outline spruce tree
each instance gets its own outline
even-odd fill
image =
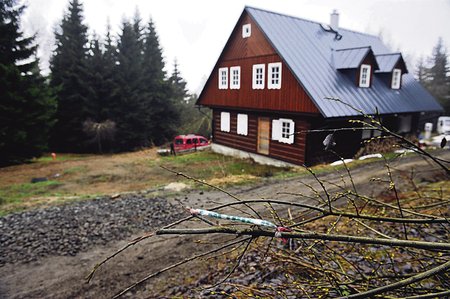
[[[61,23],[59,31],[55,33],[56,45],[56,49],[51,60],[51,86],[57,89],[57,95],[58,107],[56,115],[57,121],[52,132],[51,140],[51,144],[53,148],[59,151],[71,152],[82,151],[86,149],[86,136],[83,132],[83,122],[95,116],[95,113],[89,105],[89,100],[92,90],[89,89],[87,74],[87,65],[88,47],[87,28],[83,23],[83,13],[82,4],[77,0],[70,0],[68,12],[64,17]]]
[[[418,61],[416,66],[416,70],[415,74],[417,79],[421,84],[425,85],[428,83],[429,77],[429,70],[425,65],[423,57],[421,56]]]
[[[179,70],[179,66],[177,61],[175,58],[173,70],[171,77],[170,76],[169,81],[171,85],[172,93],[172,97],[178,105],[178,103],[183,103],[188,101],[188,91],[186,88],[186,83],[183,78],[182,78]]]
[[[450,115],[450,71],[448,63],[448,54],[443,42],[442,38],[439,38],[437,43],[433,50],[431,61],[431,66],[429,69],[429,81],[426,85],[430,91],[439,101],[444,108],[446,113]]]
[[[92,151],[103,152],[103,150],[110,151],[115,132],[115,123],[109,119],[111,107],[111,102],[116,88],[113,79],[113,75],[114,61],[110,61],[108,54],[105,50],[98,37],[95,34],[90,44],[89,54],[86,67],[87,78],[88,96],[87,106],[90,113],[90,117],[83,121],[83,132],[89,137],[86,142],[86,149]]]
[[[95,33],[89,45],[86,67],[86,86],[88,90],[87,94],[88,98],[86,104],[93,120],[98,120],[100,117],[100,112],[102,104],[103,98],[103,81],[104,70],[103,55],[102,46],[98,36]]]
[[[104,50],[102,54],[102,70],[103,74],[102,78],[103,82],[102,86],[101,97],[102,98],[100,112],[99,116],[101,121],[104,121],[112,118],[113,115],[111,110],[112,108],[111,104],[115,96],[120,88],[115,81],[115,76],[117,59],[117,48],[112,39],[111,34],[111,28],[108,22],[107,28],[107,32],[105,41]]]
[[[209,137],[211,133],[211,113],[210,109],[204,108],[201,111],[200,108],[195,106],[197,99],[197,95],[193,94],[189,94],[186,88],[186,82],[182,77],[179,70],[179,66],[176,60],[174,62],[174,68],[172,74],[169,79],[171,86],[172,98],[180,114],[180,123],[177,129],[177,134],[186,134],[193,133],[202,135],[206,137]]]
[[[20,162],[41,155],[43,151],[47,149],[48,133],[53,123],[53,118],[55,107],[55,101],[49,88],[40,73],[39,61],[35,58],[37,47],[34,43],[34,37],[24,37],[20,29],[20,16],[26,7],[20,5],[14,0],[0,0],[0,166]]]
[[[146,85],[146,90],[150,100],[149,112],[151,128],[151,135],[153,143],[158,145],[172,139],[176,133],[180,120],[180,113],[175,104],[171,82],[166,80],[166,74],[164,70],[164,62],[162,56],[162,50],[159,43],[159,40],[154,23],[150,20],[147,27],[145,38],[143,57],[143,67]]]
[[[87,59],[86,71],[88,80],[87,81],[87,85],[89,88],[89,96],[88,105],[91,112],[91,120],[96,121],[103,121],[108,119],[110,115],[110,111],[111,100],[117,88],[114,82],[114,70],[115,66],[114,47],[109,39],[106,46],[102,45],[98,37],[94,35],[90,45],[89,55]]]
[[[115,75],[115,82],[119,88],[112,101],[112,120],[116,122],[117,135],[116,136],[116,144],[118,150],[127,150],[150,145],[150,140],[149,110],[148,98],[145,88],[146,83],[143,76],[142,57],[142,44],[138,35],[134,27],[137,24],[132,24],[125,20],[122,25],[122,32],[117,47],[117,64]]]

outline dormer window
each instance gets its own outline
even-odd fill
[[[218,86],[219,84],[219,89],[228,89],[228,68],[224,67],[225,68],[219,68],[218,81],[219,79]]]
[[[399,69],[395,68],[392,73],[392,77],[391,88],[394,89],[400,89],[401,83],[401,78],[402,72],[401,74],[401,69]]]
[[[245,24],[244,26],[243,24],[242,31],[242,36],[243,38],[247,38],[251,36],[251,24]]]
[[[362,64],[360,69],[360,73],[359,86],[362,87],[370,87],[371,75],[371,65],[366,64]]]

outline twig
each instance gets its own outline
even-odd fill
[[[448,291],[444,291],[436,293],[425,294],[421,295],[413,296],[398,298],[396,299],[433,299],[437,298],[446,297],[447,298],[450,294],[450,290],[446,290]]]
[[[401,218],[404,218],[403,211],[401,206],[400,201],[395,183],[393,180],[392,173],[390,169],[389,163],[386,161],[385,167],[386,166],[389,178],[390,183],[389,190],[393,190],[394,192],[394,193],[398,207]],[[406,239],[408,239],[407,231],[405,222],[404,224],[403,222],[403,227],[405,238]]]
[[[388,239],[395,239],[391,237],[385,234],[384,234],[377,230],[371,227],[363,222],[359,220],[354,218],[354,219],[351,220],[356,221],[356,222],[362,225],[368,229],[381,236]]]
[[[132,289],[140,285],[146,281],[172,269],[187,263],[199,258],[203,257],[234,245],[252,239],[252,237],[242,239],[222,246],[218,248],[199,254],[193,256],[177,263],[173,264],[158,271],[152,273],[148,275],[142,279],[134,283],[117,294],[112,298],[115,299],[120,297]]]
[[[363,200],[367,203],[373,206],[383,206],[388,207],[394,209],[399,209],[399,208],[395,206],[376,199],[374,198],[370,198],[366,196],[360,194],[350,193],[352,192],[349,193]],[[437,217],[432,215],[416,212],[415,211],[408,209],[402,208],[403,212],[405,213],[409,213],[409,214],[427,218],[434,219]]]
[[[128,248],[135,245],[140,242],[153,236],[154,236],[155,232],[149,232],[131,241],[111,255],[107,257],[103,260],[95,265],[91,272],[87,275],[85,279],[87,283],[89,283],[93,277],[96,271],[104,264]],[[179,224],[183,222],[193,218],[192,216],[189,216],[176,221],[169,224],[163,227],[164,228],[169,228]]]
[[[445,272],[450,269],[450,261],[424,272],[403,280],[384,286],[373,289],[368,291],[339,298],[340,299],[348,298],[351,299],[367,298],[390,291],[398,289],[425,279],[436,275]]]
[[[211,210],[216,210],[221,209],[225,207],[232,206],[237,204],[254,203],[273,203],[285,205],[290,206],[295,206],[317,211],[321,213],[326,216],[341,216],[349,218],[354,218],[370,220],[375,221],[379,221],[397,223],[413,223],[420,224],[443,223],[449,223],[449,219],[443,218],[431,218],[426,219],[416,218],[402,218],[388,217],[373,215],[369,215],[344,212],[339,212],[332,210],[331,212],[326,209],[305,204],[269,199],[249,199],[247,200],[243,200],[240,202],[233,202],[220,205],[210,209]]]
[[[242,201],[241,199],[227,191],[221,188],[208,183],[203,181],[187,175],[181,172],[178,172],[161,165],[160,167],[165,170],[177,175],[177,176],[181,176],[185,178],[196,182],[217,190],[225,194],[238,201]],[[249,209],[254,212],[257,217],[262,218],[259,213],[250,206],[248,205],[244,205]]]
[[[320,185],[325,194],[327,198],[328,208],[329,206],[329,210],[331,213],[332,207],[330,197],[330,196],[327,189],[326,188],[323,183],[317,176],[310,168],[305,166],[305,167],[313,176]]]
[[[211,226],[215,226],[216,224],[212,222],[205,218],[195,214],[193,216],[201,221],[202,221],[210,225]]]
[[[250,238],[247,243],[246,246],[240,255],[238,259],[229,273],[221,280],[213,285],[207,287],[204,289],[210,289],[215,287],[225,282],[234,272],[240,264],[251,243],[253,240],[253,238]]]

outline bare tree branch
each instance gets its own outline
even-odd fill
[[[414,283],[436,275],[448,271],[450,268],[450,261],[424,272],[403,280],[378,288],[372,289],[368,291],[339,298],[342,299],[346,298],[353,299],[368,298],[378,294],[380,294],[397,289],[401,288]]]
[[[433,293],[421,295],[413,296],[398,298],[399,299],[428,299],[445,297],[447,298],[450,294],[450,290],[446,290],[448,291],[437,292],[439,293]]]
[[[325,234],[313,232],[309,233],[297,232],[283,232],[281,237],[285,238],[319,240],[332,241],[336,241],[350,243],[370,244],[377,245],[395,246],[406,247],[429,250],[442,250],[446,251],[450,250],[450,243],[427,242],[421,241],[390,239],[386,239],[363,237],[344,235],[339,235]],[[213,234],[217,233],[222,234],[227,234],[244,235],[256,237],[275,237],[275,232],[257,229],[247,229],[239,230],[234,228],[224,227],[209,227],[211,228],[187,229],[163,229],[156,232],[157,235],[175,234],[179,235],[202,234]]]

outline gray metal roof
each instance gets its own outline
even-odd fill
[[[349,69],[358,68],[361,64],[363,60],[371,50],[369,45],[365,47],[362,47],[346,49],[341,49],[332,51],[332,59],[334,59],[334,65],[336,69]]]
[[[399,60],[401,58],[401,54],[399,53],[391,53],[387,54],[384,54],[376,55],[376,59],[379,66],[379,68],[378,72],[382,73],[385,72],[392,72],[393,69],[395,65]]]
[[[336,101],[331,101],[326,98],[337,98],[366,113],[371,114],[376,113],[376,108],[382,114],[404,113],[426,111],[439,111],[443,109],[430,94],[415,80],[411,74],[404,74],[402,78],[402,88],[398,90],[393,90],[375,74],[372,79],[372,86],[368,88],[358,88],[350,77],[335,69],[333,53],[343,49],[357,48],[369,46],[375,55],[390,53],[378,37],[343,29],[337,31],[343,38],[335,39],[336,35],[323,29],[319,23],[254,8],[246,7],[245,9],[258,25],[269,41],[316,105],[324,117],[328,118],[358,115],[356,111],[351,108]]]

